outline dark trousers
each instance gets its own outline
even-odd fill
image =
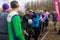
[[[45,20],[45,22],[42,22],[41,26],[42,30],[42,33],[47,30],[48,24],[48,20]]]
[[[25,35],[25,40],[31,40],[32,31],[28,31],[30,32],[26,32],[30,35],[29,36]]]
[[[39,27],[35,27],[34,29],[33,27],[34,33],[34,40],[38,40],[38,37],[40,33]]]
[[[31,40],[31,37],[33,33],[32,30],[32,26],[30,26],[28,25],[26,29],[26,30],[29,35],[30,36],[25,35],[25,40]]]
[[[0,34],[0,40],[9,40],[8,37],[8,35],[4,34]]]
[[[45,30],[47,30],[49,20],[45,20]]]
[[[46,30],[44,30],[45,26],[45,23],[43,21],[41,25],[42,33]]]
[[[40,33],[42,30],[41,23],[40,25],[39,23],[39,27]]]

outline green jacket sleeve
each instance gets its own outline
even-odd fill
[[[19,16],[15,16],[12,20],[15,31],[17,38],[19,38],[21,40],[25,40],[24,36],[22,31],[21,20]]]

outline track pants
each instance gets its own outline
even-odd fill
[[[25,40],[31,40],[31,35],[33,34],[32,29],[31,25],[30,27],[29,25],[26,29],[26,30],[29,35],[30,36],[25,35]]]
[[[42,33],[46,30],[44,30],[45,26],[45,23],[43,21],[41,25]]]
[[[35,27],[33,28],[34,32],[34,40],[38,40],[38,37],[40,33],[39,27]]]
[[[49,20],[45,20],[45,32],[47,29]]]

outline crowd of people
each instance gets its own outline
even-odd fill
[[[32,38],[33,36],[34,40],[38,40],[39,35],[44,33],[44,32],[48,31],[48,25],[50,14],[50,12],[44,9],[45,10],[41,11],[38,9],[33,10],[31,9],[27,9],[25,15],[21,16],[23,15],[19,15],[19,11],[18,13],[19,9],[19,5],[17,1],[12,1],[10,4],[11,8],[11,12],[9,9],[10,8],[8,4],[6,3],[5,2],[2,6],[2,10],[3,9],[1,13],[0,11],[0,40],[31,40],[31,36]],[[54,28],[56,30],[57,17],[59,16],[57,14],[54,10],[53,14]]]

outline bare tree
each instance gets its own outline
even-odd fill
[[[31,9],[45,9],[51,11],[55,10],[54,1],[53,0],[49,0],[43,1],[45,0],[41,1],[40,2],[39,4],[38,0],[35,2],[31,2]],[[29,6],[29,3],[26,4],[26,10]],[[58,0],[59,2],[59,8],[60,6],[60,0]]]

